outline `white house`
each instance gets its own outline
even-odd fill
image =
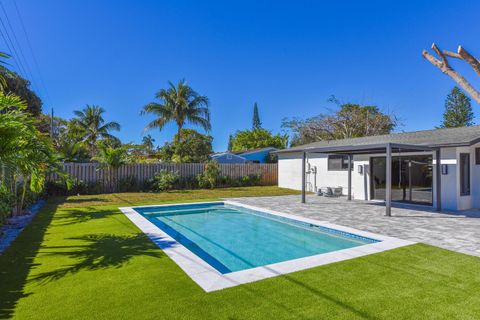
[[[316,191],[324,187],[343,187],[344,193],[354,199],[369,200],[384,200],[387,205],[387,214],[389,214],[391,201],[407,202],[427,205],[438,209],[459,210],[480,208],[480,126],[440,129],[347,139],[318,142],[278,151],[278,186],[301,190],[303,178],[305,191]],[[306,175],[302,175],[302,164]]]

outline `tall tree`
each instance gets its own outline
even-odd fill
[[[260,120],[258,108],[256,101],[254,104],[253,114],[252,129],[252,130],[256,130],[261,129],[262,124]]]
[[[112,131],[120,131],[120,125],[116,122],[105,122],[103,115],[105,111],[102,107],[94,105],[87,105],[82,111],[74,111],[76,118],[72,119],[74,125],[77,127],[78,133],[81,137],[82,142],[87,146],[91,157],[95,156],[97,151],[97,141],[101,139],[107,140],[118,141],[118,139],[109,132]]]
[[[162,160],[167,162],[188,163],[204,162],[208,160],[209,155],[213,153],[212,145],[213,137],[209,135],[202,134],[192,129],[181,129],[181,138],[175,137],[173,143],[166,143],[164,147],[162,147],[160,151]]]
[[[291,144],[293,146],[324,140],[343,139],[384,134],[388,134],[396,127],[398,122],[395,115],[382,113],[379,108],[375,106],[364,106],[357,104],[348,103],[340,105],[340,109],[330,114],[322,114],[305,120],[297,118],[283,120],[282,127],[288,130],[292,133]]]
[[[152,152],[154,148],[154,144],[155,140],[152,136],[148,134],[149,135],[145,135],[142,139],[142,143],[145,147],[150,154]]]
[[[444,50],[442,52],[434,42],[431,47],[435,52],[439,58],[437,58],[424,49],[422,52],[423,57],[439,69],[445,74],[450,77],[478,103],[480,103],[480,91],[474,88],[462,75],[452,68],[447,58],[448,57],[462,60],[468,63],[478,76],[480,76],[480,60],[469,53],[466,49],[461,46],[458,46],[457,53]]]
[[[447,96],[445,103],[445,110],[443,116],[443,121],[441,127],[446,128],[451,128],[458,127],[469,126],[473,125],[474,114],[472,108],[470,100],[459,88],[455,86]]]
[[[41,100],[37,95],[30,87],[30,81],[26,80],[16,73],[7,69],[3,66],[0,66],[0,78],[4,79],[5,86],[3,88],[3,92],[13,94],[21,98],[26,102],[27,106],[26,111],[30,112],[32,115],[37,116],[41,113],[43,104]],[[2,57],[0,54],[0,58]]]
[[[256,130],[251,130],[237,131],[232,139],[232,151],[243,151],[255,149],[259,148],[272,147],[282,149],[286,147],[288,142],[288,136],[279,134],[275,135],[270,131],[265,129],[258,129]]]
[[[154,114],[157,118],[148,124],[144,130],[149,130],[155,128],[162,130],[165,125],[170,122],[175,122],[177,126],[177,134],[176,138],[178,143],[180,141],[182,129],[187,122],[200,126],[208,133],[211,129],[209,103],[208,97],[199,94],[186,84],[185,80],[181,80],[175,85],[169,81],[169,88],[160,90],[156,94],[156,98],[161,102],[152,102],[143,107],[141,114]]]
[[[231,134],[230,133],[229,137],[227,149],[228,151],[232,151],[233,145],[233,135]]]

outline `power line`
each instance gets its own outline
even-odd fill
[[[21,66],[23,70],[24,76],[31,81],[33,86],[34,80],[33,75],[29,66],[28,62],[23,53],[22,47],[19,42],[14,29],[13,28],[9,18],[2,1],[0,1],[0,6],[4,14],[6,22],[5,26],[3,19],[0,17],[0,21],[6,33],[8,38],[10,41],[15,53],[17,56]],[[11,38],[6,25],[10,29],[12,36]],[[37,85],[37,89],[39,89]],[[13,42],[12,40],[13,37]],[[18,47],[18,52],[17,50]]]
[[[12,59],[16,65],[19,72],[22,73],[22,68],[18,57],[14,55],[16,54],[16,52],[14,47],[11,46],[13,45],[12,43],[8,35],[8,34],[5,33],[1,27],[0,30],[0,34],[6,45],[8,50],[9,50],[9,54]],[[3,21],[2,22],[0,17],[0,19],[1,25],[4,26]]]
[[[11,50],[10,55],[11,53],[13,59],[16,60],[17,64],[19,68],[19,72],[24,74],[26,77],[26,73],[24,68],[21,62],[20,57],[11,39],[7,29],[4,23],[2,18],[0,16],[0,23],[3,28],[3,30],[2,34],[5,33],[6,37],[6,40],[4,35],[3,37],[6,42],[8,47]]]
[[[18,70],[20,70],[19,64],[18,63],[16,59],[11,55],[13,51],[13,50],[10,46],[9,42],[8,42],[4,33],[0,27],[0,34],[5,43],[5,44],[7,47],[7,49],[9,52],[10,57],[12,57],[12,59],[17,67]]]
[[[50,96],[42,76],[41,70],[39,66],[38,61],[35,54],[34,53],[32,45],[24,24],[22,16],[15,0],[13,0],[14,5],[24,34],[30,53],[31,56],[38,74],[40,80],[40,84],[41,84],[50,103],[52,103]]]

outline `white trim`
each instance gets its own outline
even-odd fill
[[[235,286],[310,268],[355,258],[413,244],[414,242],[358,230],[351,228],[332,224],[326,221],[320,221],[287,214],[230,201],[218,201],[214,202],[194,202],[190,203],[155,205],[119,208],[124,214],[158,246],[194,281],[205,291],[209,292]],[[277,263],[229,273],[222,274],[140,214],[133,209],[138,208],[201,204],[206,203],[223,203],[237,206],[270,214],[350,233],[381,241],[375,243],[302,258],[285,261]]]

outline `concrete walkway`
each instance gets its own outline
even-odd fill
[[[428,207],[408,205],[396,205],[392,210],[392,217],[385,217],[385,208],[382,203],[378,203],[363,201],[347,201],[345,197],[337,198],[325,198],[311,195],[307,197],[307,204],[300,204],[300,196],[253,197],[249,198],[233,198],[228,200],[235,201],[254,206],[262,207],[281,212],[297,215],[366,231],[413,241],[420,242],[471,255],[480,256],[480,211],[475,211],[450,213],[446,212],[439,213]]]

